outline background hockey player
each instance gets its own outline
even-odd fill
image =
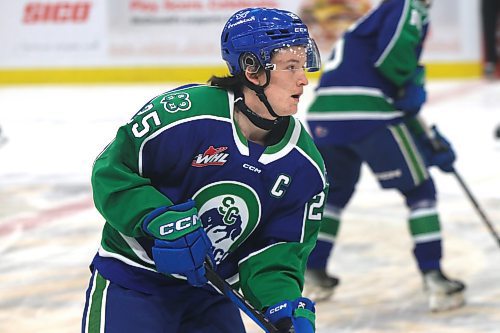
[[[319,228],[327,189],[323,161],[310,136],[292,115],[296,113],[299,100],[308,81],[305,72],[320,69],[319,53],[304,24],[295,14],[277,9],[254,8],[239,11],[228,20],[221,34],[222,54],[232,76],[211,78],[212,85],[191,85],[178,88],[153,98],[126,124],[119,129],[115,138],[95,161],[92,177],[95,206],[106,220],[99,249],[91,265],[92,275],[88,289],[82,325],[83,332],[123,332],[222,332],[233,333],[245,331],[238,309],[229,299],[214,290],[207,282],[203,263],[208,256],[220,276],[241,289],[246,298],[284,332],[314,333],[314,303],[301,296],[303,277],[308,255],[314,246]]]
[[[451,171],[455,156],[450,144],[435,130],[435,141],[445,148],[435,152],[416,117],[426,98],[424,86],[424,68],[418,64],[427,30],[429,2],[416,0],[386,0],[354,24],[337,44],[326,64],[307,117],[314,140],[325,160],[330,184],[330,190],[318,243],[309,260],[305,284],[310,296],[319,299],[328,299],[337,283],[336,277],[326,275],[326,266],[339,227],[341,214],[354,192],[359,179],[362,162],[366,162],[383,189],[396,189],[404,196],[409,212],[408,224],[414,243],[413,252],[423,277],[425,288],[429,294],[430,308],[437,311],[457,307],[463,304],[464,283],[449,279],[443,273],[441,267],[442,248],[439,217],[436,208],[436,189],[428,170],[428,166],[435,165],[445,172]]]

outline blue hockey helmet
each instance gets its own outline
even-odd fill
[[[222,57],[226,62],[232,75],[236,75],[248,70],[256,73],[260,68],[273,69],[274,65],[270,62],[274,50],[296,46],[303,46],[306,58],[304,68],[309,71],[316,71],[320,69],[321,63],[318,49],[314,41],[309,35],[307,27],[298,16],[291,12],[283,10],[266,8],[248,8],[239,11],[232,15],[224,26],[221,36],[221,49]]]

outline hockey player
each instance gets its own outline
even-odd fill
[[[209,284],[205,275],[204,260],[211,262],[220,276],[241,290],[250,303],[265,314],[283,332],[314,333],[314,303],[301,295],[307,258],[316,240],[327,190],[323,161],[312,140],[299,121],[293,117],[304,88],[308,83],[305,72],[320,69],[319,54],[307,28],[296,14],[278,9],[250,8],[236,12],[226,23],[221,36],[221,51],[231,73],[229,77],[213,77],[210,85],[188,85],[162,94],[147,102],[133,118],[118,130],[115,138],[97,158],[93,167],[92,183],[95,206],[105,219],[100,247],[91,265],[92,277],[87,291],[82,326],[83,332],[228,332],[245,332],[238,308]]]
[[[455,156],[450,144],[435,130],[436,142],[446,149],[434,150],[429,139],[416,117],[426,98],[424,86],[424,69],[419,63],[423,42],[427,31],[429,2],[417,0],[386,0],[354,24],[337,44],[325,65],[313,101],[308,110],[307,120],[315,142],[325,160],[330,186],[329,194],[318,242],[309,259],[305,294],[316,300],[329,298],[338,282],[336,277],[326,274],[327,261],[335,242],[342,211],[352,196],[359,178],[362,163],[366,161],[383,189],[396,189],[404,196],[409,212],[409,227],[414,243],[413,252],[423,277],[424,285],[429,295],[430,308],[435,312],[460,306],[464,303],[463,292],[465,288],[463,282],[448,279],[443,272],[440,264],[442,252],[439,216],[436,207],[436,192],[434,183],[428,171],[428,166],[435,165],[445,172],[452,171]]]

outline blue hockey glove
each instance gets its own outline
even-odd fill
[[[425,70],[423,66],[418,66],[412,76],[408,81],[401,89],[398,98],[394,102],[394,106],[397,110],[401,110],[408,115],[416,115],[420,110],[422,106],[425,102],[427,96],[425,88]]]
[[[143,228],[146,233],[154,238],[154,245],[152,249],[153,258],[158,272],[169,274],[180,274],[186,276],[189,284],[196,286],[200,286],[208,282],[205,276],[204,260],[207,256],[211,259],[214,267],[212,244],[202,226],[202,221],[198,218],[198,213],[193,200],[189,200],[184,203],[166,207],[161,207],[155,210],[146,217],[143,223]]]
[[[454,168],[453,166],[456,156],[452,146],[442,135],[438,130],[436,126],[432,126],[432,137],[429,138],[427,135],[423,134],[420,138],[421,143],[420,144],[421,150],[424,157],[428,166],[436,166],[440,168],[443,172],[453,172]]]
[[[300,297],[292,301],[286,300],[269,307],[266,312],[265,315],[276,327],[280,332],[286,333],[290,332],[301,333],[315,333],[315,310],[314,303],[307,298]]]

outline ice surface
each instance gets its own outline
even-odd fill
[[[99,243],[102,220],[93,208],[89,180],[93,160],[113,137],[118,126],[128,121],[135,112],[152,97],[171,88],[171,85],[107,86],[26,86],[0,88],[0,125],[9,141],[0,148],[0,332],[79,332],[85,290],[89,276],[88,265]],[[337,248],[329,265],[329,271],[340,276],[341,284],[331,301],[317,305],[317,332],[356,332],[455,333],[500,332],[500,248],[488,231],[452,175],[432,170],[438,189],[445,250],[443,265],[449,276],[463,278],[468,285],[467,296],[468,303],[463,309],[432,315],[427,310],[420,279],[411,254],[411,242],[406,224],[407,212],[397,192],[381,190],[368,169],[364,168],[361,182],[353,199],[345,211]],[[494,130],[500,123],[500,82],[474,81],[431,81],[428,86],[430,99],[421,114],[430,123],[435,123],[452,142],[458,154],[457,168],[489,217],[500,231],[500,142],[494,139]],[[312,84],[301,101],[300,119],[312,95]],[[249,320],[245,319],[249,332],[261,332]]]

